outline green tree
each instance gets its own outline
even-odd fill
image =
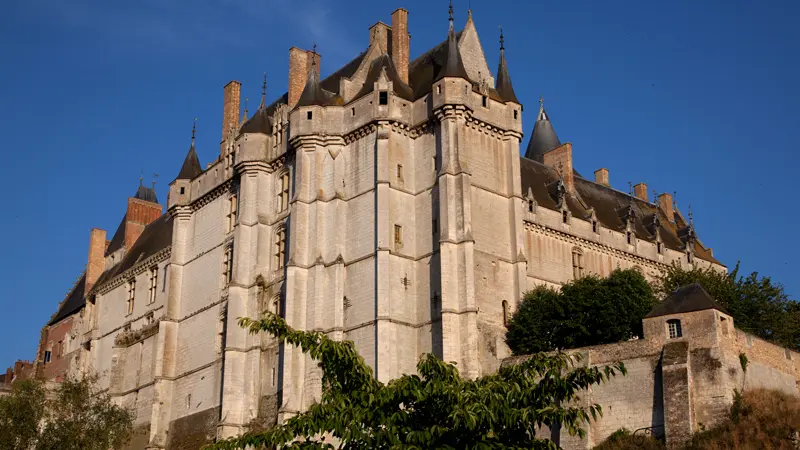
[[[132,430],[133,414],[131,410],[115,405],[107,392],[96,387],[97,378],[91,376],[79,379],[68,379],[58,384],[52,392],[48,392],[39,381],[26,381],[14,384],[10,395],[0,398],[0,450],[11,449],[59,450],[104,450],[121,447],[129,440]]]
[[[546,287],[538,287],[527,293],[508,325],[506,341],[515,355],[623,341],[643,334],[641,319],[655,306],[655,296],[649,283],[639,271],[632,269],[621,270],[617,269],[606,278],[594,276],[583,277],[563,285],[560,292]]]
[[[554,442],[535,436],[539,425],[561,424],[573,435],[584,436],[583,425],[601,413],[600,405],[579,406],[573,401],[580,392],[625,371],[624,365],[597,367],[575,367],[574,357],[561,353],[553,355],[537,354],[518,364],[501,368],[498,373],[473,380],[461,379],[455,366],[441,361],[429,354],[422,357],[417,367],[418,375],[405,375],[386,384],[376,380],[371,369],[356,351],[353,343],[333,341],[319,333],[292,330],[280,317],[267,313],[260,320],[240,319],[239,324],[253,333],[267,332],[288,344],[298,347],[320,363],[323,385],[321,399],[307,411],[270,430],[210,445],[211,450],[243,448],[248,445],[287,448],[345,449],[432,448],[468,449],[483,448],[557,448]]]
[[[690,270],[685,269],[676,264],[671,265],[655,282],[655,291],[661,296],[666,296],[679,287],[694,283],[700,283],[709,293],[734,319],[735,327],[759,337],[796,350],[800,350],[800,332],[797,325],[800,324],[800,310],[796,302],[790,300],[781,284],[772,282],[770,277],[761,277],[756,271],[745,277],[739,275],[739,263],[729,274],[710,268],[694,268]]]
[[[6,396],[0,397],[0,450],[28,449],[37,441],[39,433],[39,425],[45,414],[44,402],[45,396],[45,391],[41,384],[34,381],[27,380],[14,383],[11,392]]]

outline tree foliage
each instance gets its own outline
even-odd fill
[[[243,318],[238,322],[252,333],[268,332],[288,344],[298,347],[320,363],[323,384],[321,400],[307,411],[268,431],[219,442],[208,447],[212,449],[228,449],[243,448],[247,445],[286,448],[344,449],[433,448],[451,449],[532,448],[557,448],[553,442],[536,436],[537,426],[560,424],[572,435],[584,436],[583,425],[601,414],[601,405],[579,406],[575,400],[580,392],[625,371],[624,365],[597,367],[577,367],[574,357],[561,353],[551,355],[537,354],[518,364],[501,368],[498,373],[473,380],[461,379],[455,366],[441,361],[431,355],[424,355],[417,366],[418,374],[402,376],[385,384],[377,380],[352,343],[334,341],[319,333],[292,330],[279,316],[267,312],[260,320]]]
[[[709,293],[733,318],[736,327],[761,338],[795,350],[800,350],[800,306],[789,298],[781,284],[772,282],[771,278],[759,276],[755,271],[745,277],[739,275],[739,263],[728,274],[711,268],[694,268],[690,270],[685,269],[676,264],[671,265],[655,282],[655,291],[661,296],[666,296],[679,287],[694,283],[700,283]]]
[[[651,286],[639,271],[633,269],[619,270],[614,271],[606,278],[591,276],[580,278],[563,285],[560,292],[541,286],[527,293],[508,325],[506,341],[514,354],[525,354],[562,349],[617,342],[643,336],[642,319],[655,306],[655,298]]]
[[[665,443],[660,439],[655,437],[651,434],[646,434],[642,429],[634,433],[627,429],[623,428],[613,433],[602,443],[594,447],[593,450],[665,450]]]
[[[106,450],[110,448],[119,448],[128,441],[132,430],[133,412],[112,403],[110,395],[96,387],[96,377],[90,376],[79,379],[68,379],[58,384],[52,392],[48,392],[41,382],[27,380],[14,384],[10,395],[0,398],[0,450],[13,449],[57,450]]]

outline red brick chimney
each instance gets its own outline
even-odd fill
[[[544,154],[543,159],[544,164],[548,165],[556,169],[562,177],[563,181],[569,192],[574,192],[574,178],[572,152],[571,143],[566,143]]]
[[[603,185],[610,186],[609,179],[609,170],[605,168],[600,168],[594,172],[595,176],[595,183]]]
[[[224,88],[223,120],[222,123],[222,141],[226,140],[233,129],[238,125],[240,106],[241,84],[239,81],[231,80]]]
[[[399,8],[392,13],[391,46],[391,54],[394,65],[401,80],[407,84],[409,82],[408,77],[410,46],[410,38],[408,32],[408,11],[402,8]]]
[[[316,63],[315,70],[319,76],[321,58],[319,54],[312,51],[303,50],[293,46],[290,50],[288,96],[288,105],[291,109],[296,105],[305,87],[312,61],[314,56],[316,56]]]
[[[634,196],[642,200],[649,202],[648,192],[647,188],[647,184],[643,183],[639,183],[635,185],[634,186]]]
[[[126,216],[125,237],[124,245],[126,249],[130,249],[139,237],[146,226],[162,215],[162,207],[160,204],[147,201],[136,198],[129,198],[128,203]]]
[[[671,194],[665,193],[658,196],[658,203],[661,210],[667,217],[669,221],[674,222],[673,198]]]
[[[106,231],[98,228],[93,228],[90,233],[90,238],[88,254],[88,259],[86,268],[85,291],[89,292],[105,269],[105,262],[104,255],[107,244],[106,237]]]

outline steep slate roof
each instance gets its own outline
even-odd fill
[[[469,79],[466,72],[458,47],[458,41],[454,29],[452,14],[452,6],[451,8],[451,15],[449,23],[448,37],[446,43],[446,49],[447,51],[442,70],[437,75],[434,81],[437,81],[442,78],[447,77],[454,77],[466,79]]]
[[[50,320],[47,324],[49,326],[54,324],[75,313],[85,306],[85,271],[84,273],[69,293],[64,302],[61,303],[57,312]]]
[[[176,179],[187,180],[191,180],[202,173],[202,169],[195,149],[194,138],[192,143],[182,166],[176,178]]]
[[[392,83],[394,92],[400,97],[410,101],[414,101],[414,94],[410,86],[401,80],[392,59],[387,53],[383,53],[378,57],[373,59],[366,77],[364,85],[360,91],[356,94],[355,98],[359,98],[373,91],[374,89],[374,83],[378,81],[381,71],[385,69],[388,78]]]
[[[145,228],[140,236],[121,261],[101,274],[95,286],[99,286],[103,283],[126,271],[139,262],[170,246],[172,242],[173,220],[169,214],[165,214],[149,224]]]
[[[530,140],[525,153],[525,157],[539,162],[543,162],[543,155],[548,152],[560,146],[561,142],[557,136],[542,103],[534,127],[532,136]]]
[[[324,106],[336,104],[341,104],[341,99],[335,92],[327,91],[321,86],[321,82],[315,66],[316,59],[314,56],[304,89],[295,107],[300,107],[316,105],[320,106]]]
[[[153,188],[142,186],[141,181],[138,189],[134,197],[135,198],[154,203],[158,203],[158,199],[157,199],[155,190]]]
[[[127,222],[127,214],[125,214],[122,219],[105,252],[104,256],[107,256],[122,248],[124,246],[126,222]]]
[[[649,318],[675,314],[692,312],[711,309],[715,309],[722,312],[726,312],[699,283],[694,283],[677,289],[664,300],[654,307],[644,318]]]
[[[510,101],[519,104],[520,103],[515,94],[508,69],[505,57],[504,42],[503,36],[501,31],[501,36],[500,59],[497,74],[496,88],[495,89],[500,97],[505,101]]]
[[[632,230],[637,239],[654,242],[656,237],[654,218],[658,217],[658,233],[665,248],[683,252],[687,246],[680,236],[682,231],[687,225],[680,213],[676,211],[671,223],[656,204],[650,203],[614,189],[575,175],[574,182],[576,195],[567,194],[565,198],[567,207],[573,217],[589,221],[592,207],[599,223],[602,227],[621,232],[626,229],[624,218],[630,209],[634,214]],[[523,157],[520,161],[520,172],[523,195],[527,195],[529,187],[538,205],[552,210],[559,209],[556,200],[551,193],[551,188],[559,182],[558,172],[553,168],[536,161]],[[698,258],[715,263],[720,264],[698,240],[695,245],[695,254]]]

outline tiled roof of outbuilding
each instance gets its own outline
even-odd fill
[[[665,299],[653,308],[644,318],[649,318],[675,314],[692,312],[710,309],[716,309],[722,312],[726,312],[699,283],[694,283],[677,289]]]

